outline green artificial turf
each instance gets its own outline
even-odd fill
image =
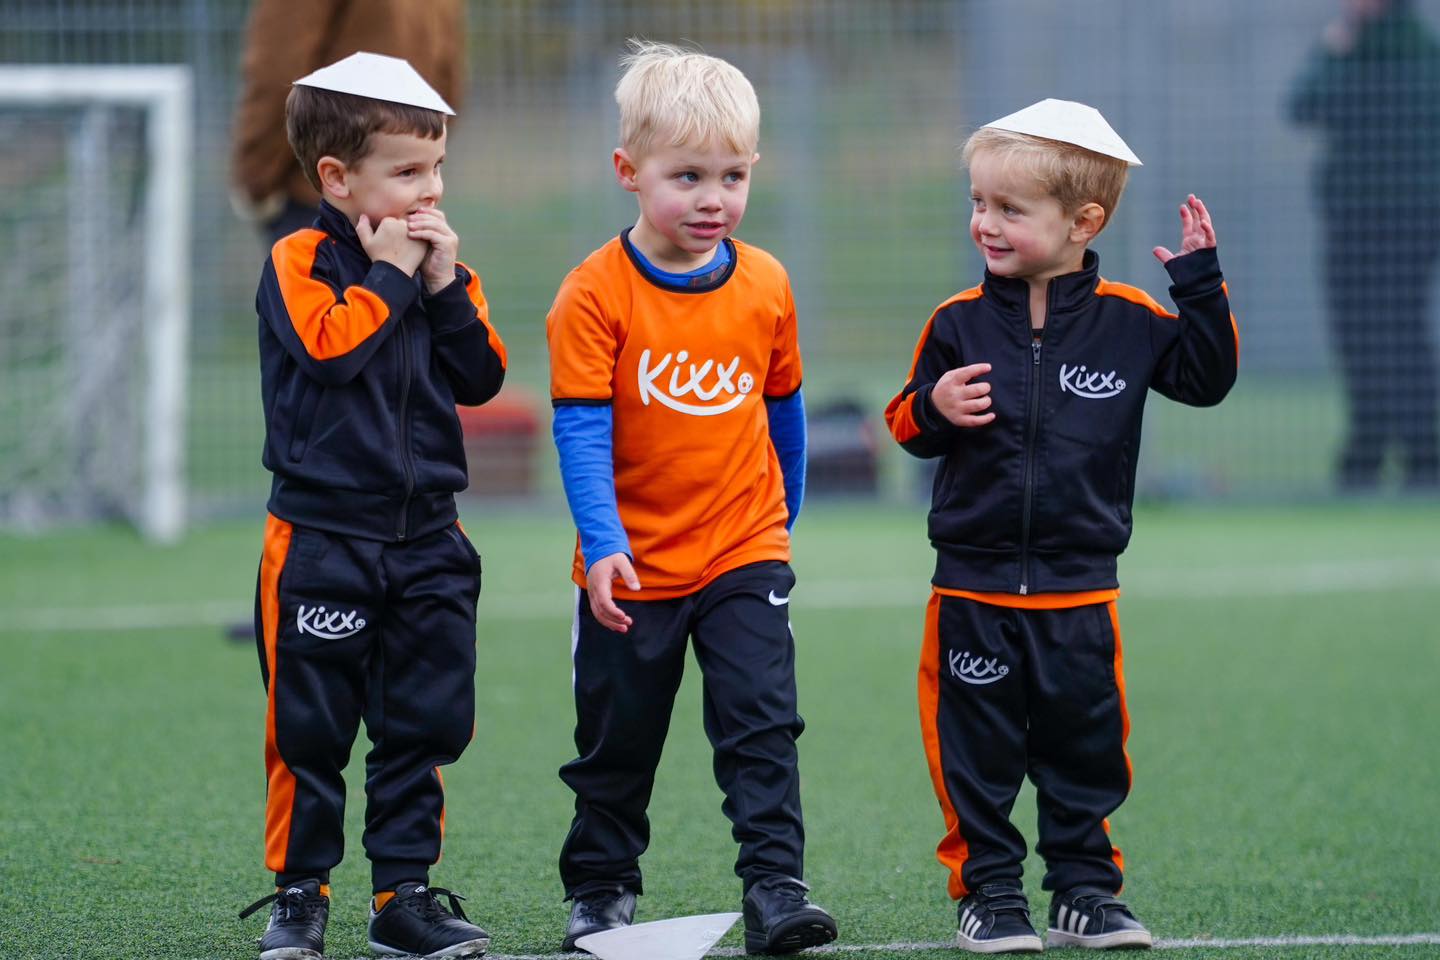
[[[1440,676],[1440,509],[1433,505],[1364,503],[1293,508],[1142,510],[1122,571],[1122,610],[1135,788],[1111,826],[1127,860],[1127,899],[1161,940],[1440,933],[1440,903],[1436,678]],[[225,626],[248,615],[260,527],[235,523],[197,531],[178,548],[149,548],[121,529],[84,529],[36,539],[0,538],[0,758],[0,957],[252,957],[264,914],[241,922],[235,912],[271,889],[261,863],[263,698],[253,643],[225,639]],[[942,825],[924,764],[915,709],[915,667],[930,558],[920,509],[812,504],[797,529],[793,613],[805,734],[800,742],[808,841],[807,880],[841,924],[842,945],[940,943],[954,936],[954,916],[933,851]],[[507,956],[554,953],[566,916],[554,863],[572,803],[555,770],[572,756],[567,561],[572,535],[561,511],[503,511],[470,503],[464,522],[486,558],[479,641],[477,738],[448,773],[446,854],[431,879],[468,896],[467,911],[493,933],[492,953]],[[699,676],[691,661],[656,788],[639,919],[739,909],[733,850],[700,724]],[[362,737],[350,769],[349,855],[335,872],[329,956],[363,957],[368,869],[360,849]],[[1190,947],[1184,957],[1420,957],[1440,954],[1434,942],[1409,946]],[[845,955],[924,959],[954,952],[894,948]],[[1025,873],[1038,919],[1047,903],[1033,857]],[[1015,816],[1033,843],[1033,800],[1027,787]],[[88,613],[98,623],[71,630],[59,619]],[[107,616],[132,627],[101,629]]]

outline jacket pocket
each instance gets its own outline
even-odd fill
[[[324,389],[321,385],[306,381],[293,426],[288,458],[296,462],[302,459],[307,448],[309,436],[321,395]]]

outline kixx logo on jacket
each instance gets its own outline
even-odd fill
[[[1086,399],[1102,399],[1115,396],[1126,388],[1126,380],[1117,379],[1117,371],[1102,373],[1092,370],[1088,372],[1085,364],[1074,367],[1061,363],[1059,373],[1059,380],[1062,393],[1067,391]]]
[[[671,410],[695,416],[712,416],[725,413],[739,405],[754,388],[754,377],[748,372],[735,376],[741,362],[738,355],[727,363],[709,359],[699,364],[691,362],[689,352],[683,349],[674,354],[667,352],[652,364],[652,352],[646,348],[639,357],[638,382],[642,403],[648,406],[652,397]],[[681,399],[692,396],[701,403],[691,403]]]

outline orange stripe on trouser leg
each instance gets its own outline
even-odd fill
[[[267,774],[267,789],[265,839],[266,848],[265,861],[268,870],[284,872],[294,802],[295,778],[279,753],[276,734],[277,649],[280,617],[278,590],[279,579],[287,557],[292,531],[292,525],[269,514],[266,524],[260,579],[262,626],[268,681],[264,755]]]
[[[932,593],[927,608],[918,679],[918,694],[920,721],[925,753],[935,793],[943,813],[947,830],[937,848],[937,859],[952,872],[947,887],[952,898],[959,899],[968,893],[963,884],[961,871],[968,858],[968,844],[960,833],[958,816],[946,790],[941,759],[938,724],[940,659],[938,629],[940,597]]]
[[[1114,639],[1114,673],[1116,680],[1119,703],[1122,721],[1122,748],[1124,752],[1127,775],[1127,790],[1133,783],[1133,769],[1130,757],[1126,748],[1131,725],[1126,700],[1126,689],[1123,668],[1123,651],[1117,603],[1112,600],[1106,604],[1109,615]],[[1123,852],[1112,844],[1112,859],[1123,876],[1124,866]],[[1108,817],[1103,823],[1108,837],[1109,831]]]

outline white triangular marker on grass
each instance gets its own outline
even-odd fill
[[[603,960],[699,960],[734,924],[742,915],[737,912],[682,917],[636,924],[590,934],[576,939],[576,946]]]

